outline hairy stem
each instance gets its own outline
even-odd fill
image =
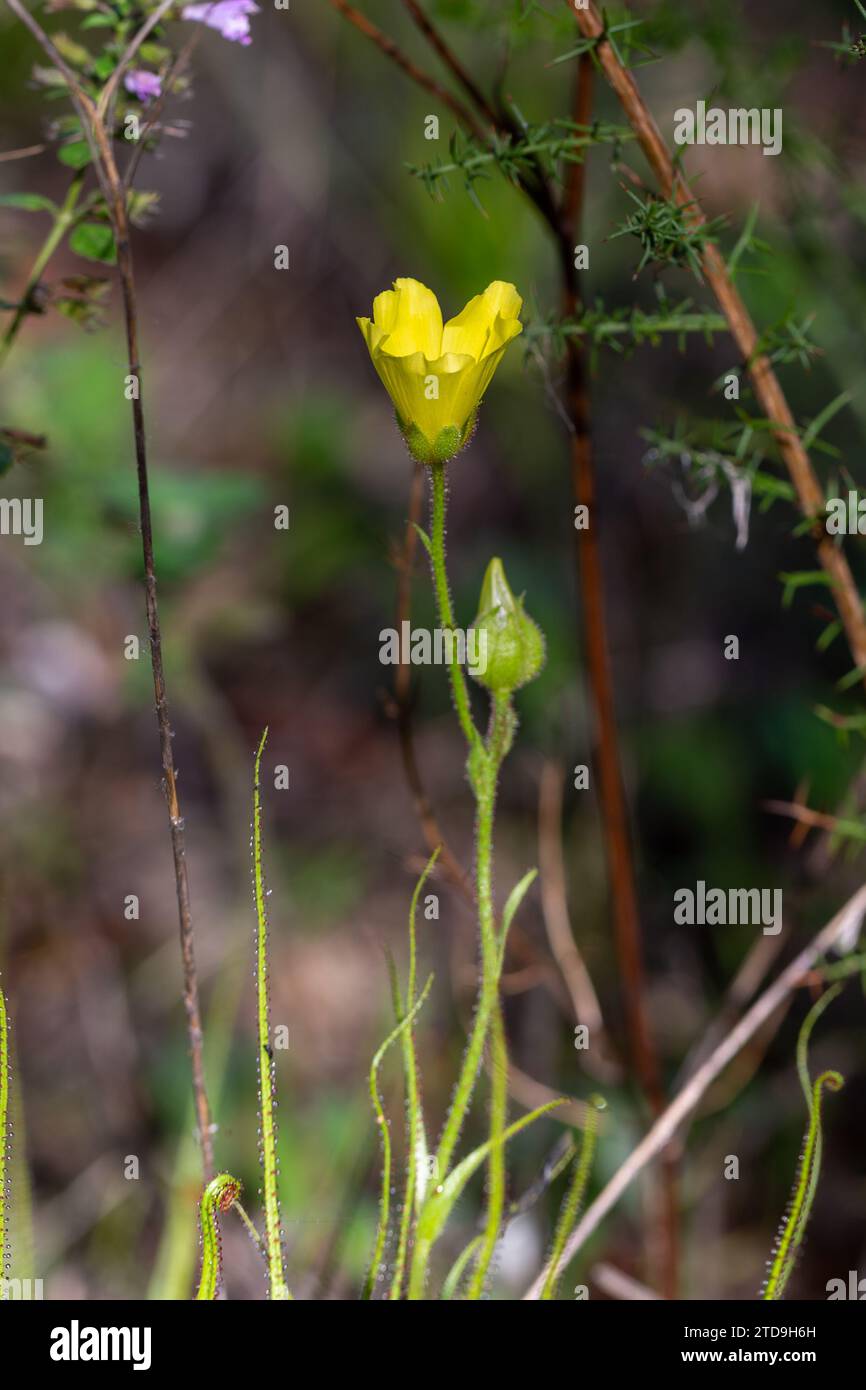
[[[487,1210],[482,1245],[469,1282],[467,1297],[471,1300],[480,1299],[500,1231],[505,1201],[505,1149],[502,1141],[507,1119],[508,1082],[508,1059],[504,1023],[499,995],[500,953],[496,939],[492,876],[493,831],[498,773],[510,742],[513,719],[510,696],[497,694],[494,698],[487,757],[479,787],[476,835],[476,872],[482,957],[481,995],[492,999],[490,1018],[490,1060],[491,1064],[490,1135],[492,1143],[488,1165]]]
[[[419,1173],[419,1161],[426,1161],[426,1137],[422,1112],[414,1032],[408,1025],[401,1034],[406,1090],[407,1124],[407,1168],[404,1201],[389,1299],[395,1301],[400,1299],[405,1271],[412,1217],[420,1208],[421,1188],[419,1178],[426,1188],[427,1175]],[[420,894],[441,853],[437,847],[416,883],[409,914],[409,966],[405,1006],[395,985],[395,1002],[399,1024],[414,1008],[417,973],[417,947],[416,916]]]
[[[829,1070],[821,1074],[814,1082],[810,1099],[810,1116],[792,1200],[762,1296],[767,1302],[781,1299],[794,1268],[796,1257],[804,1236],[820,1171],[822,1142],[821,1109],[824,1089],[839,1091],[844,1083],[844,1078],[837,1071]]]
[[[464,673],[457,659],[455,643],[450,668],[451,687],[458,718],[469,748],[470,781],[476,802],[475,861],[481,961],[481,975],[477,1005],[454,1096],[448,1112],[436,1156],[435,1168],[438,1184],[445,1180],[476,1085],[488,1032],[499,1010],[498,985],[501,962],[496,940],[492,882],[493,825],[499,767],[510,742],[512,719],[509,699],[495,699],[489,739],[483,744],[473,723]],[[472,1278],[473,1297],[479,1297],[498,1234],[504,1202],[504,1165],[502,1137],[505,1123],[508,1071],[502,1018],[493,1029],[493,1082],[488,1213],[483,1251]],[[430,556],[439,620],[443,629],[455,629],[445,555],[446,480],[444,464],[431,465],[432,509]],[[409,1299],[422,1297],[430,1246],[416,1239],[410,1278]]]
[[[200,1201],[200,1227],[202,1250],[202,1261],[199,1285],[196,1297],[196,1301],[211,1301],[216,1299],[219,1292],[222,1275],[222,1258],[219,1214],[228,1211],[240,1195],[241,1186],[237,1179],[226,1173],[218,1174],[206,1187]]]
[[[265,1217],[265,1237],[269,1274],[270,1296],[271,1300],[286,1299],[291,1296],[285,1281],[277,1176],[277,1135],[275,1114],[273,1050],[270,1039],[268,945],[268,925],[264,880],[262,848],[261,761],[268,734],[267,727],[262,735],[255,758],[253,842],[254,880],[257,923],[256,960],[258,1047],[257,1051],[261,1118],[261,1152]]]
[[[592,1168],[598,1127],[598,1114],[605,1104],[600,1097],[594,1097],[587,1111],[587,1118],[579,1152],[575,1159],[571,1181],[559,1215],[541,1299],[546,1301],[554,1298],[564,1269],[562,1258],[566,1243],[577,1218]]]
[[[446,490],[445,464],[436,463],[431,466],[431,564],[440,624],[444,630],[456,630],[446,566],[445,549]],[[451,648],[450,677],[453,697],[459,721],[470,750],[478,743],[478,734],[473,722],[465,676],[457,656],[456,641]]]

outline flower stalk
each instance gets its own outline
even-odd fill
[[[478,1000],[451,1107],[448,1112],[436,1155],[437,1186],[421,1210],[410,1276],[409,1299],[422,1298],[432,1243],[421,1237],[427,1204],[435,1199],[450,1168],[474,1091],[488,1038],[490,1042],[491,1082],[487,1204],[484,1229],[466,1296],[472,1300],[481,1298],[502,1225],[506,1190],[504,1140],[507,1119],[508,1075],[507,1045],[499,995],[504,943],[497,937],[492,868],[496,799],[500,769],[512,743],[516,721],[511,692],[535,676],[543,663],[543,638],[511,593],[499,559],[492,560],[482,588],[479,613],[474,626],[486,637],[483,660],[470,673],[490,690],[492,705],[488,736],[482,739],[473,721],[466,679],[453,647],[449,672],[454,703],[468,747],[468,776],[476,803],[475,863],[481,966]],[[431,465],[431,538],[428,546],[440,625],[447,630],[455,627],[445,554],[446,496],[445,464]]]

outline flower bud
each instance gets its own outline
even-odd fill
[[[544,636],[538,626],[524,611],[522,599],[516,599],[510,588],[500,558],[493,558],[489,563],[482,586],[478,614],[473,624],[475,648],[478,654],[475,663],[468,666],[472,677],[495,694],[507,694],[535,679],[543,667],[545,658]]]

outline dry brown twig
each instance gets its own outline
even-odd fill
[[[621,1082],[621,1069],[613,1059],[597,994],[575,938],[569,915],[561,828],[564,778],[562,766],[552,760],[546,760],[542,768],[539,790],[538,831],[539,874],[543,917],[550,947],[570,994],[575,1021],[588,1027],[594,1046],[584,1054],[584,1066],[601,1082]]]
[[[627,1301],[659,1301],[659,1296],[645,1286],[612,1265],[605,1263],[601,1263],[591,1268],[590,1280],[610,1299]]]

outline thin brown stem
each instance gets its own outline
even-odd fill
[[[0,153],[0,163],[9,161],[13,161],[34,156],[44,152],[47,147],[45,144],[39,144]]]
[[[200,27],[190,38],[174,59],[162,80],[160,94],[157,99],[148,109],[146,123],[140,134],[123,176],[123,183],[128,189],[132,186],[139,163],[145,151],[147,139],[158,123],[175,81],[184,71],[202,36]]]
[[[183,976],[183,996],[186,1015],[196,1114],[206,1183],[213,1175],[213,1147],[211,1118],[204,1077],[202,1034],[185,843],[185,830],[178,797],[165,679],[155,571],[145,424],[142,396],[135,283],[125,192],[102,116],[126,64],[169,5],[161,4],[130,44],[97,106],[84,91],[48,36],[18,0],[6,2],[65,76],[70,94],[96,158],[97,172],[114,233],[124,313],[129,376],[136,380],[131,402],[144,568],[146,606],[157,717],[166,798],[168,809],[178,907]]]
[[[418,0],[403,0],[404,5],[416,25],[447,68],[469,98],[475,108],[484,116],[491,126],[496,127],[501,123],[501,119],[478,85],[464,67],[427,15]]]
[[[449,108],[454,116],[475,135],[481,139],[482,132],[469,109],[447,89],[414,63],[393,40],[345,0],[329,0],[333,7],[339,12],[362,34],[376,45],[385,55],[399,66],[409,78]]]
[[[783,800],[769,800],[763,803],[763,808],[771,813],[793,819],[800,825],[823,830],[833,835],[844,832],[844,822],[834,815],[817,811],[799,802],[787,802]]]
[[[613,1266],[605,1263],[601,1263],[591,1268],[590,1280],[610,1299],[629,1301],[658,1301],[659,1295]]]
[[[145,425],[142,399],[134,273],[124,205],[122,220],[115,224],[118,266],[122,287],[129,371],[138,381],[138,390],[132,402],[133,423],[145,583],[145,593],[156,709],[176,885],[183,973],[183,994],[193,1078],[193,1088],[206,1183],[213,1175],[214,1162],[211,1118],[204,1077],[203,1044],[185,842],[185,825],[179,802],[164,670],[154,557]]]

